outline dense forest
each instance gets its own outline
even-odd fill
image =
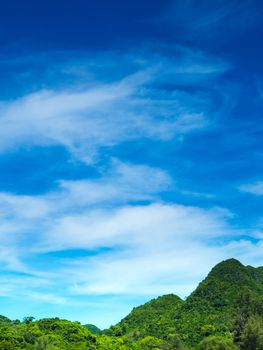
[[[117,349],[124,350],[188,350],[228,350],[232,349],[249,350],[263,350],[263,267],[257,268],[243,265],[235,259],[230,259],[222,262],[214,267],[205,280],[201,282],[195,291],[184,301],[174,294],[162,296],[132,310],[132,312],[119,323],[103,331],[90,324],[84,326],[77,322],[72,322],[56,318],[36,320],[32,317],[27,317],[22,321],[13,321],[0,315],[0,350],[7,350],[25,349],[32,350],[82,350],[86,349],[97,350]]]

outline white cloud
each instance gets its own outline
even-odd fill
[[[61,181],[60,184],[61,189],[65,192],[65,197],[60,201],[62,206],[66,205],[71,206],[72,202],[79,207],[80,206],[91,205],[98,205],[106,202],[117,203],[125,202],[127,201],[152,200],[161,192],[167,191],[170,187],[172,183],[172,180],[166,172],[159,169],[144,165],[134,165],[113,160],[112,165],[100,178],[91,180],[67,181]]]
[[[47,249],[58,248],[56,249],[84,248],[95,249],[99,247],[111,247],[112,250],[88,258],[84,258],[65,262],[68,267],[61,271],[72,282],[71,293],[90,294],[139,294],[150,295],[173,292],[183,295],[190,293],[192,285],[188,282],[196,281],[205,274],[207,267],[228,256],[218,244],[213,244],[213,240],[222,239],[222,237],[232,236],[237,233],[229,227],[222,212],[215,210],[207,211],[199,208],[160,204],[156,203],[152,205],[122,208],[109,214],[101,212],[89,214],[85,213],[77,217],[68,217],[59,222],[46,238],[50,243]]]
[[[233,219],[230,212],[221,208],[206,209],[161,202],[159,198],[160,194],[174,185],[168,174],[159,169],[141,165],[133,165],[114,160],[111,168],[99,178],[79,181],[62,181],[56,191],[40,196],[24,196],[0,193],[0,227],[5,227],[0,236],[3,252],[0,260],[1,266],[10,271],[25,273],[31,277],[17,279],[13,284],[4,283],[3,291],[19,289],[20,294],[39,293],[38,287],[42,292],[38,299],[58,303],[74,298],[78,295],[122,294],[155,295],[171,292],[178,293],[182,296],[189,294],[197,282],[204,277],[213,265],[223,259],[233,256],[252,263],[260,261],[259,249],[261,244],[256,245],[247,241],[239,241],[238,237],[242,232],[231,227],[229,220]],[[53,253],[54,264],[34,264],[47,254]],[[87,250],[87,257],[73,257],[66,251]],[[64,258],[55,255],[60,251],[64,251]],[[27,286],[27,279],[32,280]]]
[[[37,215],[19,214],[19,208],[25,198],[13,195],[11,199],[5,193],[0,196],[12,215],[8,216],[7,211],[1,218],[1,224],[8,223],[18,228],[15,234],[1,237],[4,243],[6,255],[2,255],[2,262],[7,270],[23,272],[29,276],[16,279],[11,283],[3,280],[2,292],[18,294],[14,291],[19,289],[19,295],[32,293],[35,299],[53,303],[64,303],[75,298],[79,295],[92,295],[113,294],[155,296],[160,294],[173,292],[184,296],[188,295],[214,264],[225,258],[236,257],[247,263],[261,263],[262,242],[255,244],[246,240],[240,241],[238,237],[242,232],[231,227],[229,221],[232,217],[228,211],[220,208],[209,209],[158,202],[157,194],[165,189],[170,180],[168,176],[158,169],[115,162],[110,174],[110,184],[107,183],[107,176],[94,180],[97,197],[93,194],[92,181],[63,183],[60,190],[37,198]],[[53,252],[54,264],[46,265],[27,263],[28,259],[38,260],[44,254]],[[79,249],[87,251],[87,257],[73,257],[65,252]],[[129,205],[129,201],[144,198],[151,198],[150,204],[144,205],[137,203]],[[35,205],[34,198],[26,197],[25,206],[30,211],[30,204]],[[144,181],[145,175],[153,174],[149,188]],[[112,207],[111,196],[113,200],[118,197],[122,198],[116,207]],[[55,257],[57,251],[64,251],[64,258]],[[78,195],[83,190],[83,197]],[[99,206],[95,207],[98,200]]]
[[[161,192],[172,186],[172,180],[164,171],[146,166],[137,166],[113,160],[111,169],[99,179],[78,181],[63,181],[57,191],[40,196],[23,196],[0,193],[0,226],[8,228],[0,237],[5,254],[0,255],[4,269],[29,274],[42,286],[41,291],[46,295],[54,294],[53,289],[55,285],[63,286],[62,296],[87,293],[95,294],[108,293],[120,293],[151,294],[167,292],[171,288],[185,293],[189,282],[197,279],[206,268],[206,263],[216,261],[218,257],[224,256],[220,248],[212,247],[216,240],[236,235],[227,222],[230,216],[228,211],[217,208],[207,210],[199,208],[159,202],[158,198]],[[27,263],[31,259],[38,261],[42,254],[73,249],[85,249],[93,254],[91,257],[82,259],[70,258],[64,259],[56,258],[56,263],[48,267],[48,271],[43,270],[43,264]],[[28,289],[21,278],[20,292],[29,293]],[[200,271],[196,273],[193,266],[199,266]],[[139,204],[146,199],[148,204]],[[17,289],[17,282],[13,287]]]
[[[245,0],[241,2],[237,0],[229,0],[227,3],[220,0],[214,0],[213,2],[205,1],[187,0],[183,2],[177,1],[171,2],[171,7],[162,19],[165,24],[169,23],[172,28],[178,28],[184,37],[194,37],[202,35],[203,36],[218,38],[224,29],[228,35],[235,33],[235,29],[240,31],[255,24],[259,20],[260,8],[249,0]]]
[[[141,165],[133,165],[114,160],[110,169],[99,178],[92,180],[70,181],[61,181],[58,190],[40,196],[18,195],[7,193],[0,193],[0,242],[5,253],[1,255],[0,261],[4,262],[8,268],[19,270],[27,270],[20,261],[21,255],[25,256],[40,242],[44,233],[54,231],[54,225],[60,223],[60,225],[81,213],[90,213],[90,219],[95,208],[109,208],[115,205],[121,205],[134,202],[155,200],[162,191],[166,191],[172,182],[168,174],[159,169]]]
[[[43,302],[55,304],[65,304],[67,303],[67,299],[63,297],[55,295],[51,293],[46,293],[48,294],[36,292],[30,292],[28,296],[29,299],[34,299]]]
[[[13,216],[20,217],[26,220],[30,220],[47,215],[51,209],[49,203],[45,202],[42,198],[38,198],[37,196],[32,196],[20,195],[20,196],[7,193],[0,193],[0,217],[12,215]]]
[[[240,186],[240,190],[244,192],[250,193],[258,196],[262,196],[263,194],[263,183],[262,181],[258,181],[258,182],[250,184],[248,184]]]
[[[167,140],[202,128],[208,125],[207,114],[212,107],[213,100],[209,94],[187,91],[175,86],[171,89],[165,89],[166,80],[182,83],[182,76],[186,85],[193,84],[193,70],[195,74],[195,80],[200,82],[206,78],[220,74],[228,69],[227,64],[217,62],[213,59],[197,53],[193,62],[193,52],[185,51],[180,59],[168,59],[162,56],[153,56],[152,60],[147,57],[146,62],[139,64],[139,57],[132,56],[128,58],[133,62],[123,62],[129,65],[134,64],[136,68],[130,73],[124,71],[121,77],[105,82],[101,76],[95,77],[92,83],[87,72],[87,83],[57,90],[40,90],[12,101],[2,101],[0,108],[0,152],[23,146],[39,146],[61,145],[65,147],[75,156],[88,162],[94,161],[100,149],[110,148],[129,140],[144,138]],[[104,56],[105,63],[108,58]],[[105,69],[102,64],[101,70]],[[104,72],[106,76],[110,73]]]
[[[0,224],[2,233],[12,233],[20,231],[32,223],[37,222],[41,219],[60,214],[64,212],[77,212],[81,209],[94,206],[103,206],[105,203],[118,204],[126,202],[152,200],[156,199],[160,193],[168,190],[172,183],[170,176],[163,170],[144,165],[137,165],[121,162],[117,160],[112,160],[111,164],[105,172],[101,176],[94,179],[77,180],[73,181],[65,180],[61,180],[58,184],[57,190],[41,195],[19,195],[8,193],[0,192]],[[9,225],[12,220],[16,220],[16,225]]]
[[[49,242],[49,250],[55,250],[87,248],[94,248],[104,246],[126,245],[129,247],[147,245],[150,249],[152,245],[159,247],[158,243],[168,244],[171,248],[174,242],[176,245],[183,235],[185,241],[189,238],[203,240],[214,237],[222,236],[226,228],[223,221],[220,220],[221,212],[217,210],[206,211],[199,208],[176,205],[170,205],[155,203],[150,205],[140,206],[129,206],[116,209],[98,209],[85,211],[80,214],[63,216],[54,222],[52,231],[50,229],[45,239],[45,243]]]

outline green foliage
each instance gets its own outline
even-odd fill
[[[36,338],[34,349],[37,350],[54,350],[59,349],[59,345],[60,345],[59,339],[54,336],[50,336],[44,335],[46,336],[40,336],[37,340]]]
[[[23,322],[27,324],[28,324],[34,321],[35,318],[32,316],[26,316],[28,317],[24,317]]]
[[[233,350],[237,349],[232,340],[223,338],[223,337],[214,336],[210,336],[201,341],[201,342],[199,345],[198,350]]]
[[[132,340],[128,337],[118,337],[102,335],[94,335],[88,330],[86,326],[82,326],[77,322],[71,322],[66,320],[62,320],[58,318],[49,318],[36,321],[32,319],[23,323],[17,322],[13,322],[3,317],[4,322],[0,323],[0,349],[3,350],[137,350],[160,349],[156,346],[165,342],[153,337],[145,340],[140,344]]]
[[[139,349],[144,350],[152,350],[150,349],[156,350],[161,349],[164,344],[165,346],[165,343],[161,340],[151,336],[148,336],[138,341],[138,343]]]
[[[149,335],[161,338],[167,337],[171,334],[174,334],[175,329],[174,324],[174,319],[176,318],[177,312],[183,303],[183,302],[177,295],[170,294],[152,300],[142,306],[133,309],[131,313],[126,317],[117,325],[110,328],[105,334],[112,334],[116,336],[127,334],[134,339],[142,338]]]
[[[241,336],[240,347],[241,350],[263,350],[263,318],[258,315],[254,315],[250,316],[244,328],[244,330]]]
[[[215,334],[216,328],[214,325],[208,324],[209,325],[204,325],[201,327],[201,331],[202,335],[207,336],[212,335],[214,332]]]
[[[93,334],[101,334],[101,330],[99,328],[92,324],[86,324],[85,327]]]
[[[71,350],[97,349],[94,345],[96,342],[96,338],[89,332],[87,328],[82,326],[77,322],[72,322],[56,318],[54,319],[45,319],[33,322],[33,318],[22,323],[17,323],[7,322],[0,325],[0,349],[9,349],[48,350]]]
[[[13,322],[8,318],[4,316],[0,315],[0,325],[5,324],[9,324]]]
[[[169,346],[163,348],[166,350],[184,350],[188,349],[186,347],[179,336],[177,335],[173,336],[172,336],[167,339],[168,345]]]
[[[249,317],[252,314],[253,310],[252,303],[253,305],[253,298],[251,292],[248,290],[242,290],[238,295],[235,302],[234,309],[233,327],[234,335],[235,342],[238,343],[241,341],[241,337]]]

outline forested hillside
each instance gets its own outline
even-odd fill
[[[188,346],[194,346],[206,337],[214,335],[232,339],[235,329],[235,324],[236,311],[239,306],[239,299],[245,299],[249,306],[261,304],[261,298],[263,298],[263,267],[255,268],[249,266],[245,266],[235,259],[230,259],[220,263],[213,268],[206,278],[202,281],[194,292],[184,301],[174,295],[163,296],[149,302],[142,306],[136,308],[116,326],[111,327],[108,334],[122,335],[127,334],[135,334],[137,338],[143,337],[147,334],[153,336],[164,339],[168,339],[179,336]],[[259,305],[255,314],[260,312]]]
[[[184,301],[177,296],[172,294],[160,297],[136,308],[118,324],[101,332],[97,327],[90,324],[82,326],[77,322],[72,322],[56,318],[34,321],[33,317],[26,317],[22,322],[10,320],[4,316],[0,316],[0,350],[26,349],[45,350],[78,350],[91,349],[105,350],[109,349],[134,350],[168,350],[177,349],[222,350],[226,349],[263,350],[263,267],[257,268],[243,266],[239,261],[231,259],[222,262],[214,267],[205,280],[201,282],[195,291]]]

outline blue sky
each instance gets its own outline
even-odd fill
[[[56,316],[106,327],[117,322],[135,306],[159,295],[171,293],[186,297],[216,262],[233,256],[246,264],[263,265],[263,216],[262,212],[263,186],[263,152],[262,123],[263,89],[262,4],[257,0],[197,1],[192,0],[150,1],[52,1],[42,1],[11,1],[1,5],[0,52],[0,270],[1,277],[0,298],[1,313],[12,318],[33,315],[38,318]]]

